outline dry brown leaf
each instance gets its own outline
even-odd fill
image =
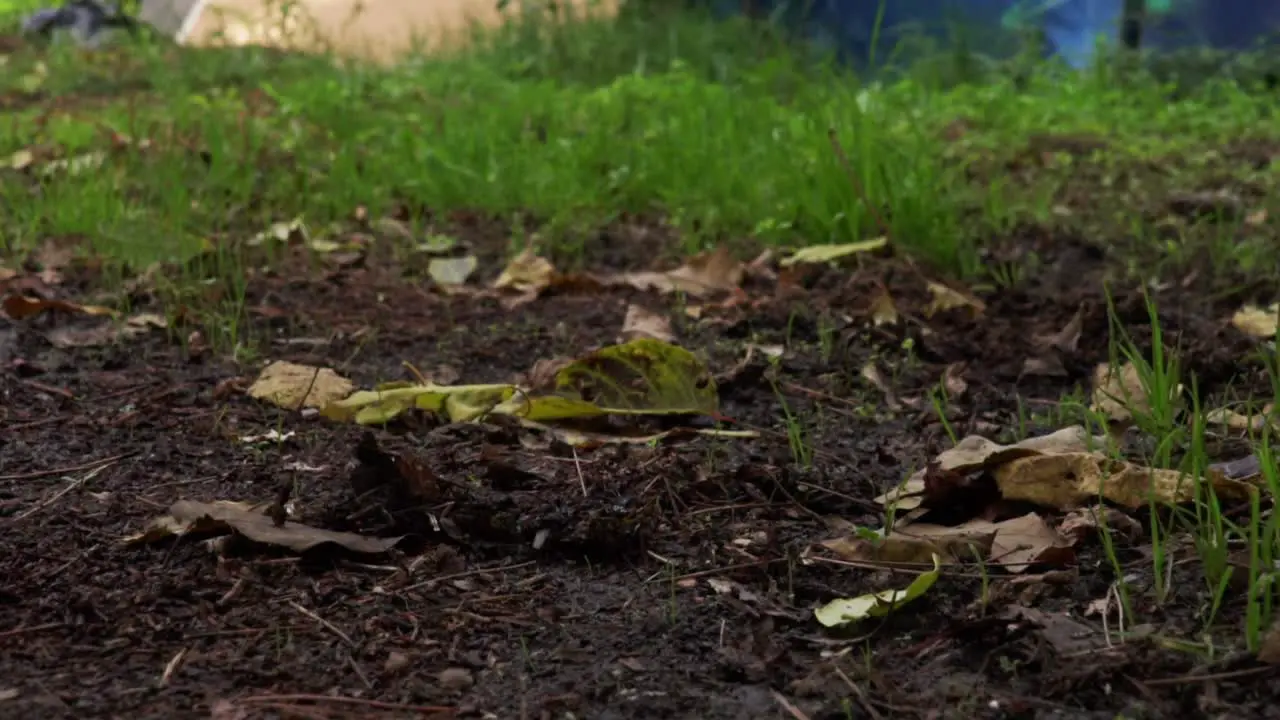
[[[877,540],[847,536],[826,540],[820,544],[848,561],[872,564],[893,565],[919,564],[926,567],[932,564],[932,557],[936,554],[946,562],[970,562],[988,557],[995,534],[990,529],[976,530],[921,524],[908,526],[902,531],[897,530]]]
[[[941,283],[928,281],[928,289],[932,298],[925,311],[926,317],[931,317],[939,313],[954,309],[965,308],[969,309],[974,316],[981,315],[985,310],[985,304],[979,299],[969,294],[954,289]]]
[[[897,324],[900,319],[900,314],[887,288],[881,287],[879,291],[870,304],[868,312],[873,325],[877,327]]]
[[[1081,304],[1077,309],[1071,320],[1058,332],[1052,335],[1039,337],[1035,340],[1041,347],[1054,349],[1067,353],[1074,353],[1077,348],[1079,339],[1082,333],[1085,305]]]
[[[537,293],[551,285],[556,276],[556,270],[550,262],[537,254],[532,247],[526,247],[523,251],[510,261],[498,278],[493,282],[492,288],[502,290],[509,289],[522,294]]]
[[[964,394],[968,387],[967,382],[963,379],[963,374],[967,367],[966,363],[952,363],[945,368],[942,378],[941,383],[947,394],[947,400],[953,400],[958,399]]]
[[[117,313],[109,308],[92,305],[82,305],[68,301],[36,298],[28,296],[14,294],[6,297],[3,302],[3,310],[11,319],[20,320],[48,311],[58,311],[73,314],[85,314],[97,316],[113,316]]]
[[[997,466],[1018,458],[1036,455],[1097,452],[1106,446],[1107,439],[1103,437],[1091,437],[1083,426],[1071,426],[1047,435],[1034,437],[1006,446],[976,435],[965,437],[954,447],[939,454],[936,459],[936,471],[948,473],[965,474]],[[901,486],[876,498],[877,504],[890,505],[900,511],[918,507],[923,501],[922,495],[925,489],[926,468],[918,471]]]
[[[1253,337],[1262,338],[1273,338],[1277,335],[1278,316],[1280,316],[1280,302],[1264,309],[1254,305],[1246,305],[1235,313],[1231,320],[1231,324],[1239,330]]]
[[[429,262],[427,271],[432,280],[441,286],[455,286],[465,284],[478,266],[478,259],[470,254],[465,256],[448,258],[432,258]]]
[[[280,527],[265,513],[270,503],[253,504],[231,501],[216,501],[209,503],[185,500],[180,500],[172,504],[168,514],[155,519],[142,533],[124,539],[126,543],[153,542],[173,536],[182,536],[190,533],[217,534],[233,531],[255,542],[286,548],[301,553],[324,544],[335,544],[353,552],[367,554],[377,554],[385,552],[397,544],[402,537],[384,538],[367,537],[352,533],[329,531],[286,520]]]
[[[1060,357],[1056,354],[1026,358],[1019,376],[1028,377],[1067,377],[1068,373]]]
[[[1259,413],[1246,416],[1228,408],[1222,408],[1207,412],[1204,420],[1212,426],[1223,427],[1229,431],[1242,432],[1260,432],[1269,425],[1276,429],[1280,429],[1275,417],[1272,405],[1268,404],[1262,408]]]
[[[54,346],[60,348],[90,347],[103,345],[119,340],[129,339],[145,333],[153,329],[162,329],[168,326],[165,317],[152,313],[140,313],[127,318],[124,323],[107,322],[87,328],[57,327],[45,333],[45,338]]]
[[[1093,377],[1092,410],[1101,413],[1114,422],[1124,423],[1132,420],[1134,414],[1147,415],[1151,410],[1150,400],[1143,385],[1141,375],[1137,367],[1131,363],[1125,363],[1120,369],[1114,369],[1107,363],[1101,363],[1095,369]]]
[[[968,524],[980,527],[986,523],[996,532],[991,551],[991,560],[1002,565],[1010,572],[1021,573],[1034,564],[1063,565],[1075,559],[1071,541],[1063,536],[1035,512],[992,524],[982,521],[972,521]]]
[[[606,278],[602,281],[609,285],[627,285],[643,291],[656,291],[666,293],[681,292],[694,297],[702,297],[721,292],[733,292],[739,289],[745,273],[743,264],[732,256],[727,247],[721,246],[712,251],[702,253],[691,258],[685,265],[667,272],[634,272]]]
[[[1271,665],[1280,665],[1280,617],[1277,617],[1263,635],[1262,639],[1257,652],[1257,659],[1261,662]]]
[[[639,305],[633,304],[628,307],[618,342],[622,343],[639,338],[649,338],[667,342],[674,342],[675,337],[672,328],[670,319]]]
[[[1039,627],[1041,635],[1058,656],[1076,658],[1106,647],[1109,642],[1104,634],[1071,618],[1063,613],[1052,613],[1033,608],[1018,606],[1009,606],[1002,610],[1001,617],[1006,620],[1023,621],[1029,622]]]
[[[1005,500],[1023,501],[1066,511],[1104,499],[1132,509],[1140,509],[1152,501],[1169,504],[1187,503],[1195,499],[1197,483],[1193,477],[1175,470],[1145,468],[1123,461],[1086,453],[1022,456],[993,469],[996,482]],[[1226,478],[1219,473],[1211,472],[1208,482],[1220,496],[1236,499],[1246,499],[1253,488],[1249,484]]]
[[[251,397],[269,402],[285,409],[294,410],[302,408],[322,408],[332,402],[345,398],[355,390],[355,384],[328,368],[320,368],[283,361],[276,361],[264,368],[258,378],[246,392]]]
[[[1140,538],[1143,534],[1142,525],[1131,516],[1115,508],[1103,505],[1075,509],[1066,515],[1059,524],[1058,532],[1074,543],[1078,543],[1099,532],[1108,532],[1113,537],[1119,537],[1131,542]]]
[[[874,361],[870,361],[861,368],[860,376],[884,395],[886,405],[892,410],[898,410],[902,408],[902,404],[896,397],[888,381],[878,368]]]

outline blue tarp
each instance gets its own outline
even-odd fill
[[[899,39],[910,33],[946,38],[964,37],[975,49],[1000,54],[1000,48],[1012,47],[1020,30],[1041,30],[1049,52],[1076,67],[1088,66],[1101,40],[1114,43],[1118,35],[1124,0],[714,0],[713,5],[720,13],[731,14],[750,8],[754,13],[800,29],[823,45],[856,59],[884,58]],[[1147,0],[1142,47],[1162,50],[1201,47],[1229,50],[1246,49],[1280,32],[1280,0]]]

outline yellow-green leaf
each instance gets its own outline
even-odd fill
[[[880,237],[871,240],[851,243],[831,245],[816,245],[803,248],[779,262],[780,266],[787,267],[802,263],[817,263],[830,262],[850,255],[877,250],[886,246],[888,242],[886,237]]]
[[[932,570],[917,577],[907,588],[881,591],[852,598],[842,598],[834,600],[815,611],[815,617],[826,627],[836,627],[868,618],[886,615],[894,609],[914,600],[923,594],[933,586],[939,575],[941,560],[937,554],[933,554],[932,559],[934,566]]]

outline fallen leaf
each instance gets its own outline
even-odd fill
[[[995,535],[990,528],[977,529],[923,524],[909,524],[904,528],[876,538],[847,535],[822,542],[821,545],[848,561],[889,566],[896,565],[928,564],[936,554],[944,563],[969,562],[988,558]]]
[[[992,470],[1003,499],[1026,502],[1066,511],[1103,499],[1131,509],[1140,509],[1149,503],[1180,504],[1194,501],[1203,491],[1202,486],[1210,487],[1220,496],[1233,499],[1246,499],[1254,488],[1250,485],[1210,471],[1207,483],[1177,470],[1146,468],[1123,461],[1086,453],[1048,454],[1014,459]]]
[[[690,259],[685,265],[667,272],[635,272],[604,278],[603,282],[608,285],[627,285],[643,291],[656,291],[666,293],[681,292],[694,297],[701,297],[720,292],[734,292],[738,290],[744,277],[744,268],[742,263],[734,258],[726,247],[722,246],[712,251],[699,254]]]
[[[288,410],[295,410],[303,408],[323,408],[350,395],[355,387],[352,382],[340,376],[333,369],[308,366],[284,361],[275,361],[266,367],[246,392],[250,397],[268,402]]]
[[[8,317],[18,321],[48,311],[58,311],[73,314],[84,314],[96,316],[116,316],[116,311],[106,307],[91,305],[82,305],[63,300],[54,300],[35,298],[17,294],[7,296],[3,302],[3,308]]]
[[[932,298],[925,311],[926,317],[932,317],[939,313],[955,309],[968,308],[974,316],[984,313],[987,306],[980,299],[954,289],[941,283],[930,281],[927,285]]]
[[[870,304],[868,312],[874,326],[878,327],[888,325],[893,325],[899,322],[900,314],[887,288],[881,287],[879,291]]]
[[[814,611],[816,619],[826,627],[837,627],[872,617],[884,616],[896,609],[920,597],[934,585],[939,575],[941,560],[938,556],[933,555],[933,569],[918,576],[907,588],[882,591],[852,598],[842,598],[834,600]]]
[[[299,244],[309,245],[311,241],[309,230],[300,216],[289,221],[273,223],[268,229],[255,235],[248,240],[246,244],[252,247],[260,246],[272,242],[277,242],[290,245]]]
[[[1092,411],[1101,413],[1114,422],[1123,423],[1130,421],[1136,415],[1145,416],[1151,412],[1151,402],[1147,395],[1139,369],[1133,363],[1125,363],[1120,369],[1114,369],[1107,363],[1101,363],[1095,369],[1093,376]]]
[[[449,252],[459,245],[458,240],[452,236],[440,234],[429,234],[424,241],[416,245],[414,249],[419,252],[430,254],[444,254]]]
[[[1266,405],[1259,413],[1246,416],[1228,408],[1222,408],[1210,411],[1205,416],[1206,423],[1231,431],[1240,432],[1260,432],[1269,425],[1273,428],[1280,429],[1280,424],[1277,424],[1272,405]]]
[[[443,414],[453,422],[471,422],[488,415],[506,415],[533,422],[591,418],[603,415],[716,415],[719,406],[715,382],[697,357],[685,349],[646,337],[623,344],[610,346],[563,365],[556,373],[554,385],[542,394],[512,384],[466,385],[451,386],[396,383],[357,393],[327,404],[321,413],[330,419],[368,424],[382,424],[411,408]]]
[[[1003,566],[1010,572],[1021,573],[1034,564],[1064,565],[1074,560],[1075,555],[1071,541],[1063,536],[1037,513],[1029,513],[1022,516],[991,524],[984,521],[972,521],[966,524],[977,528],[989,524],[995,535],[991,550],[991,560]]]
[[[674,342],[674,335],[669,318],[649,310],[642,306],[633,304],[628,306],[619,341],[624,342],[640,338],[648,338],[665,342]]]
[[[1008,606],[1001,611],[1001,618],[1008,620],[1016,620],[1027,621],[1039,627],[1041,635],[1058,656],[1075,658],[1107,646],[1107,639],[1102,633],[1069,617],[1063,613],[1052,613],[1037,609],[1018,606]]]
[[[1137,541],[1144,533],[1142,525],[1131,516],[1114,508],[1104,505],[1094,505],[1073,510],[1063,518],[1058,527],[1058,532],[1075,544],[1081,542],[1087,538],[1102,532],[1109,533],[1112,538],[1121,538],[1129,542]]]
[[[1239,330],[1253,337],[1262,338],[1274,338],[1277,334],[1278,316],[1280,316],[1280,302],[1264,309],[1253,305],[1246,305],[1235,313],[1231,320],[1231,324]]]
[[[967,368],[966,363],[952,363],[945,368],[941,382],[942,386],[946,393],[947,400],[954,400],[961,397],[966,391],[968,386],[962,375]]]
[[[1068,353],[1074,353],[1078,346],[1079,339],[1082,333],[1085,307],[1082,303],[1077,309],[1070,321],[1058,332],[1052,335],[1036,338],[1036,343],[1045,348],[1049,348]]]
[[[1271,665],[1280,665],[1280,617],[1277,617],[1263,635],[1257,651],[1257,659],[1261,662]]]
[[[779,262],[780,267],[788,267],[801,263],[819,263],[830,262],[850,255],[878,250],[887,246],[888,242],[887,238],[882,236],[871,240],[844,244],[822,245],[812,245],[801,249]]]
[[[1032,437],[1011,445],[1003,445],[976,435],[966,436],[954,447],[941,453],[936,457],[934,466],[938,472],[965,474],[994,467],[1022,457],[1054,454],[1095,452],[1106,447],[1107,438],[1090,436],[1083,426],[1071,426],[1047,435]],[[916,472],[900,486],[876,498],[875,502],[894,508],[899,511],[912,509],[922,505],[927,468]]]
[[[141,313],[129,317],[122,323],[108,322],[86,328],[62,327],[55,328],[45,333],[45,338],[54,346],[60,348],[88,347],[99,346],[120,340],[133,338],[154,329],[163,329],[167,327],[167,320],[162,316],[152,313]]]
[[[171,506],[168,514],[154,519],[143,532],[123,539],[126,544],[153,542],[170,537],[179,537],[191,534],[221,534],[235,532],[255,542],[282,547],[301,553],[325,544],[334,544],[356,553],[369,554],[380,554],[394,547],[402,538],[375,538],[344,532],[329,531],[287,520],[279,527],[265,512],[270,503],[251,504],[233,501],[216,501],[209,503],[186,500],[178,500]]]
[[[468,255],[454,258],[432,258],[428,265],[428,274],[432,280],[441,285],[463,285],[474,272],[478,266],[478,259],[474,256]]]
[[[515,291],[522,294],[537,293],[551,285],[557,273],[553,265],[546,259],[538,255],[532,247],[527,247],[509,262],[500,275],[491,285],[494,289]]]
[[[898,401],[888,381],[883,375],[874,361],[866,362],[859,375],[873,387],[884,395],[886,406],[893,410],[898,410],[902,408],[902,403]]]

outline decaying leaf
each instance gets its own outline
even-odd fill
[[[1071,426],[1047,435],[1033,437],[1011,445],[1003,445],[976,435],[965,437],[954,447],[939,454],[936,459],[936,469],[943,472],[965,474],[997,466],[1017,458],[1046,454],[1081,453],[1095,452],[1106,447],[1106,437],[1092,437],[1083,426]],[[901,486],[877,498],[876,502],[891,506],[900,511],[918,507],[923,500],[926,470],[922,469],[914,474]]]
[[[1280,315],[1280,302],[1264,309],[1254,305],[1246,305],[1236,312],[1231,319],[1231,324],[1239,330],[1253,337],[1262,338],[1274,338],[1277,334],[1277,326]]]
[[[788,267],[801,263],[819,263],[830,262],[851,255],[877,250],[887,246],[888,242],[887,238],[882,236],[871,240],[850,243],[829,245],[813,245],[801,249],[779,262],[780,267]]]
[[[1151,502],[1163,504],[1178,504],[1191,502],[1209,488],[1221,497],[1239,500],[1248,498],[1253,489],[1251,485],[1212,472],[1203,480],[1175,470],[1146,468],[1123,461],[1086,453],[1023,456],[992,469],[999,490],[1006,500],[1023,501],[1061,510],[1070,510],[1104,499],[1131,509],[1139,509]]]
[[[1257,659],[1261,662],[1271,665],[1280,665],[1280,617],[1277,617],[1263,635],[1257,651]]]
[[[305,223],[300,216],[288,221],[274,223],[265,230],[252,237],[245,243],[250,246],[260,246],[275,242],[291,245],[301,243],[310,244],[310,233]]]
[[[116,316],[116,311],[106,307],[91,305],[83,305],[63,300],[34,298],[29,296],[14,294],[6,297],[3,302],[3,309],[6,315],[12,319],[19,320],[34,316],[47,311],[56,311],[71,314],[84,314],[96,316]]]
[[[428,267],[428,275],[439,285],[464,285],[479,265],[476,257],[471,255],[461,256],[462,257],[444,258],[431,258]]]
[[[705,297],[715,293],[736,291],[741,284],[745,273],[743,264],[732,256],[727,247],[721,246],[712,251],[699,254],[690,259],[685,265],[667,272],[632,272],[603,279],[604,283],[610,285],[627,285],[643,291],[656,291],[665,293],[680,292],[693,297]]]
[[[907,588],[883,591],[851,598],[842,598],[834,600],[814,611],[816,619],[826,627],[836,627],[859,621],[871,617],[883,616],[921,596],[931,588],[939,577],[941,558],[935,555],[932,559],[933,569],[918,576]]]
[[[1101,532],[1109,533],[1111,538],[1120,538],[1130,542],[1139,539],[1144,533],[1141,523],[1129,515],[1115,508],[1100,504],[1089,507],[1083,507],[1072,511],[1065,516],[1059,524],[1058,532],[1075,544]]]
[[[385,552],[396,545],[402,537],[374,538],[351,533],[330,531],[286,520],[280,526],[266,512],[271,503],[254,504],[232,501],[218,501],[207,503],[180,499],[171,506],[168,514],[154,519],[143,532],[123,539],[126,544],[153,542],[174,536],[237,533],[255,542],[282,547],[300,553],[330,543],[361,554],[377,554]]]
[[[633,304],[628,306],[621,333],[619,343],[640,338],[648,338],[664,342],[674,342],[674,336],[670,319],[639,305]]]
[[[470,422],[488,415],[507,415],[535,423],[610,415],[714,415],[718,410],[718,397],[714,381],[698,358],[685,349],[646,337],[623,344],[610,346],[562,365],[556,373],[553,387],[540,393],[511,384],[459,386],[391,384],[372,390],[361,391],[327,405],[321,412],[330,419],[368,424],[382,424],[411,408],[443,414],[454,422]]]
[[[320,368],[276,360],[265,368],[246,393],[251,397],[269,402],[285,409],[294,410],[302,408],[323,408],[350,395],[355,385],[329,368]]]
[[[927,286],[931,296],[931,301],[925,311],[925,316],[930,317],[945,311],[964,308],[969,310],[973,316],[981,315],[987,307],[981,300],[969,294],[957,290],[941,283],[930,281]]]

